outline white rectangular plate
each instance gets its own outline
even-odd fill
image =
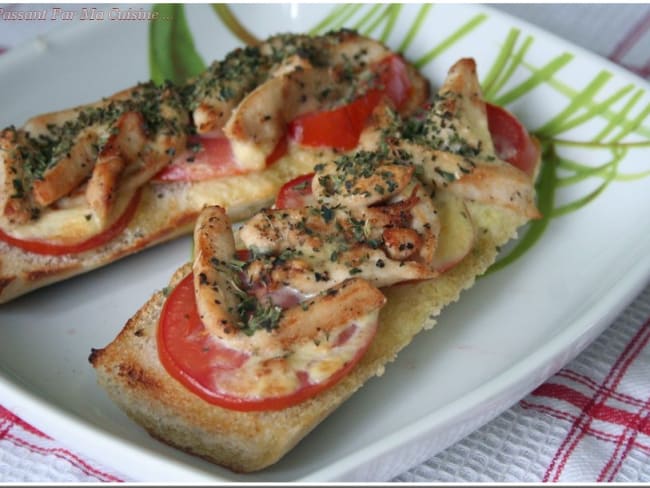
[[[588,146],[556,144],[559,155],[588,167],[608,166],[572,183],[569,162],[556,172],[567,183],[556,191],[555,207],[579,200],[609,180],[603,192],[580,209],[552,219],[541,239],[520,260],[481,280],[443,313],[436,328],[419,335],[382,377],[371,381],[275,466],[250,476],[237,475],[154,441],[122,413],[96,385],[94,373],[87,360],[91,348],[104,347],[154,291],[165,286],[173,270],[189,258],[189,239],[182,239],[133,256],[105,268],[31,294],[0,308],[0,397],[4,405],[67,444],[137,480],[151,482],[385,480],[422,461],[503,411],[571,359],[602,331],[648,280],[650,273],[650,175],[650,130],[648,85],[611,64],[528,25],[477,6],[408,4],[403,6],[263,5],[239,5],[230,8],[249,32],[260,38],[279,32],[307,32],[326,19],[332,21],[322,28],[360,25],[395,48],[405,47],[405,56],[420,63],[435,87],[458,57],[474,56],[484,82],[496,62],[504,63],[493,75],[509,75],[502,84],[491,84],[490,98],[503,101],[534,131],[546,126],[546,140],[597,141]],[[89,102],[149,78],[146,21],[106,21],[65,28],[0,57],[0,126],[20,125],[31,115]],[[216,17],[208,5],[187,6],[188,20],[197,49],[206,62],[219,58],[242,42]],[[522,56],[511,72],[508,68],[519,52]]]

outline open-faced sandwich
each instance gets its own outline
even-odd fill
[[[515,236],[520,226],[539,216],[535,201],[534,181],[540,160],[539,147],[510,113],[483,101],[473,59],[462,59],[452,67],[446,80],[427,108],[411,117],[399,116],[392,98],[382,96],[366,123],[355,151],[316,163],[312,172],[285,184],[272,207],[261,210],[233,231],[226,210],[216,205],[203,210],[194,229],[194,259],[177,270],[166,289],[154,294],[107,347],[93,350],[89,359],[109,396],[155,438],[238,472],[256,471],[276,462],[371,377],[379,375],[418,332],[435,324],[435,317],[495,261],[499,247]]]
[[[283,183],[312,169],[315,164],[355,148],[365,119],[384,94],[391,98],[402,115],[410,114],[428,98],[428,84],[415,68],[380,43],[344,29],[321,36],[277,35],[258,45],[237,49],[183,86],[140,84],[95,103],[32,118],[20,128],[9,127],[0,132],[0,303],[50,283],[91,270],[149,246],[191,231],[200,210],[207,205],[221,205],[233,220],[243,219],[271,202]]]

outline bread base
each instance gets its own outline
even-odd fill
[[[200,182],[148,183],[142,189],[141,199],[135,215],[122,234],[106,244],[82,253],[58,256],[41,255],[24,251],[0,240],[0,304],[41,287],[90,271],[147,248],[191,232],[199,212],[205,205],[220,205],[227,209],[231,220],[236,221],[246,218],[273,201],[279,189],[286,181],[311,171],[319,156],[305,152],[305,158],[284,158],[262,172],[227,177]]]
[[[212,405],[190,392],[168,374],[158,359],[156,340],[157,323],[166,296],[158,291],[128,322],[116,339],[103,349],[93,350],[89,359],[96,371],[99,384],[106,390],[113,401],[154,437],[180,449],[241,473],[256,471],[275,463],[370,378],[383,374],[386,364],[394,360],[401,349],[408,345],[417,333],[432,326],[443,307],[458,300],[462,291],[472,286],[477,276],[483,274],[496,258],[499,247],[515,236],[518,228],[527,220],[509,211],[470,203],[469,209],[476,227],[477,242],[472,252],[457,265],[436,279],[424,282],[399,285],[383,290],[389,299],[381,313],[379,330],[373,343],[359,364],[337,384],[314,397],[295,406],[280,411],[239,412]],[[191,269],[188,263],[176,272],[170,283],[172,287]]]

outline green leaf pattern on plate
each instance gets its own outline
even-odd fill
[[[179,84],[205,70],[206,66],[203,60],[197,51],[186,19],[184,6],[180,4],[160,4],[152,6],[152,10],[158,13],[160,18],[171,19],[167,21],[150,22],[149,31],[149,59],[151,79],[158,84],[168,80]]]
[[[639,109],[645,90],[628,83],[603,99],[598,99],[613,80],[612,72],[603,69],[583,88],[578,90],[566,84],[558,76],[574,59],[574,53],[562,52],[540,66],[533,65],[530,53],[536,39],[531,35],[523,36],[519,29],[511,28],[505,35],[496,56],[481,83],[485,98],[490,102],[504,106],[511,106],[541,86],[549,87],[565,97],[568,103],[539,127],[529,126],[529,130],[541,141],[544,162],[537,182],[538,205],[543,217],[528,224],[520,238],[502,254],[490,271],[501,269],[528,251],[543,235],[552,220],[578,210],[596,199],[611,183],[635,181],[650,176],[650,162],[631,173],[622,173],[621,163],[631,150],[650,147],[650,128],[646,124],[650,115],[650,103]],[[424,35],[435,38],[436,43],[424,53],[411,59],[418,68],[424,68],[475,30],[488,19],[488,15],[480,13],[459,21],[459,25],[449,34],[438,40],[435,32],[421,30],[424,24],[436,12],[432,4],[420,5],[401,39],[396,39],[396,24],[403,12],[402,4],[337,4],[308,33],[315,35],[341,28],[350,28],[390,44],[399,52],[407,53],[416,38]],[[176,19],[166,28],[153,21],[150,27],[150,65],[152,79],[159,82],[166,78],[180,84],[202,70],[205,65],[195,48],[181,5],[163,4],[152,7]],[[226,28],[243,44],[254,44],[260,41],[225,4],[214,4],[211,8]],[[578,136],[580,128],[595,121],[604,121],[604,126],[593,136],[584,140]]]

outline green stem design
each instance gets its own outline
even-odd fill
[[[623,124],[627,125],[626,123],[627,117],[643,94],[644,91],[638,90],[627,102],[622,110],[612,118],[604,129],[593,138],[597,141],[602,141],[615,129]]]
[[[543,161],[537,183],[537,205],[539,210],[542,215],[540,219],[531,221],[522,235],[511,249],[489,268],[487,274],[495,272],[504,268],[519,258],[538,242],[548,227],[553,211],[557,186],[556,164],[557,156],[554,146],[550,145],[543,151]]]
[[[514,40],[511,46],[506,46],[510,51],[508,57],[507,62],[501,61],[501,69],[498,69],[497,76],[491,84],[490,88],[484,95],[487,100],[492,100],[496,98],[498,93],[502,90],[503,86],[510,80],[516,70],[521,64],[533,41],[532,37],[528,36],[517,52],[511,55],[511,52],[514,47],[519,34],[519,30],[513,29],[508,37]]]
[[[567,124],[562,127],[557,127],[552,123],[548,123],[543,127],[535,131],[538,137],[543,137],[550,138],[557,134],[567,131],[572,128],[580,125],[607,111],[610,111],[612,106],[627,95],[634,87],[631,85],[627,85],[619,90],[614,94],[602,102],[598,103],[594,103],[592,98],[586,100],[582,108],[584,111],[583,115],[574,116],[571,124]],[[598,143],[600,139],[597,135],[591,142]]]
[[[381,5],[376,4],[358,21],[353,25],[353,29],[357,30],[357,31],[361,32],[365,25],[371,22],[376,15],[381,15]]]
[[[542,219],[531,222],[515,245],[490,268],[490,273],[502,269],[520,257],[542,237],[551,220],[581,209],[599,196],[614,181],[630,181],[650,175],[650,170],[624,175],[619,174],[619,165],[629,149],[637,147],[650,147],[650,141],[620,142],[623,138],[642,129],[641,125],[650,114],[650,104],[631,120],[630,111],[637,105],[644,91],[639,90],[629,97],[623,108],[617,112],[611,111],[614,105],[629,95],[635,88],[631,85],[625,86],[603,101],[595,102],[596,96],[611,79],[613,74],[603,70],[580,92],[573,91],[556,80],[554,75],[573,58],[567,53],[558,56],[541,68],[535,68],[525,63],[525,56],[533,41],[532,37],[528,37],[519,50],[515,52],[520,35],[519,29],[511,29],[483,83],[484,98],[500,105],[511,103],[543,82],[560,87],[570,101],[562,111],[535,131],[535,135],[540,139],[544,148],[544,161],[537,186],[538,194],[538,207],[543,215]],[[614,155],[609,162],[594,167],[560,157],[555,148],[559,145],[608,150]],[[601,116],[607,114],[608,125],[592,140],[583,142],[561,139],[556,136]],[[589,178],[599,178],[603,181],[590,192],[568,203],[557,206],[556,197],[559,188],[576,185]],[[501,96],[497,96],[507,82],[511,79],[518,67],[527,68],[532,74],[528,79]],[[612,133],[615,128],[621,131],[605,143],[604,138]],[[557,173],[562,170],[570,174],[561,178]]]
[[[393,4],[381,5],[379,4],[374,6],[355,23],[352,28],[368,36],[384,24],[383,32],[377,38],[383,42],[386,42],[394,28],[395,23],[398,19],[401,8],[401,4]],[[329,30],[336,30],[341,28],[350,23],[351,18],[365,5],[362,4],[348,4],[340,6],[336,6],[332,10],[325,18],[309,31],[311,35],[321,34]]]
[[[226,4],[211,4],[212,9],[214,12],[231,32],[244,43],[248,45],[257,45],[260,41],[256,37],[247,30]]]
[[[613,148],[617,147],[640,148],[645,148],[650,147],[650,141],[624,142],[611,142],[589,141],[585,141],[569,140],[557,138],[549,138],[546,140],[556,145],[565,146],[582,147],[592,149]]]
[[[627,120],[627,117],[622,123],[622,129],[620,133],[613,139],[613,142],[619,142],[623,138],[638,130],[644,120],[646,120],[650,114],[650,104],[648,104],[635,118],[630,121]]]
[[[558,161],[558,167],[574,173],[573,175],[559,178],[558,182],[558,186],[568,186],[576,184],[590,177],[600,177],[606,180],[610,178],[613,167],[615,169],[620,161],[620,157],[619,157],[601,165],[593,167],[584,165],[567,159],[561,158]]]
[[[204,71],[206,67],[201,57],[195,48],[193,40],[185,15],[184,6],[179,4],[157,4],[152,7],[153,12],[157,12],[160,19],[170,19],[163,21],[159,20],[150,22],[149,33],[149,62],[151,78],[155,83],[160,84],[167,80],[177,84],[180,84]]]
[[[579,95],[578,91],[570,87],[561,81],[554,78],[549,78],[547,81],[548,85],[559,93],[570,99],[571,99]],[[646,138],[650,138],[650,127],[645,127],[640,125],[635,131],[637,134]],[[610,110],[606,110],[596,115],[606,120],[610,120],[617,115]],[[530,71],[536,71],[538,68],[529,63],[525,62],[524,61],[523,66]],[[591,110],[595,108],[593,103],[582,108]]]
[[[482,83],[485,100],[505,106],[519,99],[544,83],[568,99],[566,107],[533,132],[542,142],[543,162],[537,184],[538,207],[543,217],[530,223],[524,230],[522,236],[488,271],[493,272],[503,268],[520,257],[538,242],[553,219],[581,209],[599,196],[613,181],[633,181],[650,176],[650,168],[628,174],[620,174],[619,168],[623,159],[631,150],[650,147],[650,127],[646,124],[650,115],[650,103],[635,115],[631,115],[646,91],[627,84],[600,102],[595,97],[612,81],[612,73],[602,70],[583,90],[577,91],[555,77],[574,58],[571,53],[560,53],[543,66],[535,67],[527,59],[534,37],[526,36],[522,42],[520,29],[512,28],[506,35],[496,58]],[[151,22],[150,27],[149,59],[152,79],[159,83],[167,79],[180,84],[205,69],[203,61],[195,48],[182,4],[159,4],[152,7],[161,17],[170,18],[171,22]],[[376,4],[368,7],[364,4],[344,4],[335,6],[309,33],[314,35],[348,26],[368,36],[374,35],[384,43],[389,39],[402,12],[402,4]],[[414,62],[416,68],[422,68],[474,30],[488,18],[486,14],[477,14],[466,21]],[[224,25],[241,41],[250,45],[259,43],[258,39],[248,31],[227,5],[214,3],[211,8]],[[557,150],[563,146],[595,151],[610,150],[612,159],[597,166],[585,164],[562,156]],[[395,41],[400,52],[405,52],[422,32],[421,28],[430,15],[432,4],[423,4],[401,42]],[[573,187],[590,178],[601,179],[596,188],[570,202],[558,206],[557,195],[560,188]],[[570,140],[562,135],[597,118],[606,121],[604,128],[589,141]],[[513,86],[512,79],[524,69],[528,72],[527,78]],[[641,135],[644,141],[622,141],[632,134]],[[623,107],[616,110],[616,104],[625,101]],[[508,83],[512,87],[503,92]]]
[[[485,78],[482,84],[482,88],[485,99],[490,99],[497,93],[492,87],[499,77],[501,73],[505,72],[505,67],[512,53],[521,30],[512,28],[509,32],[503,45],[496,59]]]
[[[620,151],[620,153],[612,162],[607,165],[606,172],[604,176],[603,181],[596,189],[584,196],[567,204],[554,208],[549,217],[552,218],[561,216],[578,210],[592,201],[602,193],[616,177],[618,166],[626,151]]]
[[[428,14],[429,11],[433,5],[428,3],[421,6],[417,14],[414,22],[409,29],[406,36],[398,48],[398,52],[404,53],[409,47],[419,31]]]
[[[413,63],[417,68],[422,68],[461,39],[467,35],[487,19],[487,15],[483,14],[477,14],[452,34],[428,52]]]
[[[369,36],[380,26],[382,22],[385,22],[387,17],[390,13],[390,5],[384,7],[382,11],[376,16],[377,18],[371,23],[369,27],[362,31],[363,35]]]
[[[387,12],[386,23],[383,31],[380,37],[380,40],[385,43],[387,42],[389,37],[393,30],[398,17],[402,7],[400,4],[395,4],[387,7]]]
[[[565,53],[556,57],[545,66],[534,72],[529,78],[510,90],[510,91],[495,99],[493,103],[503,106],[513,102],[549,79],[557,72],[573,59],[573,55],[569,53]]]
[[[575,116],[573,120],[568,120],[579,111],[580,107],[593,100],[598,91],[611,79],[612,74],[603,70],[578,96],[571,99],[567,107],[543,126],[535,130],[536,136],[547,138],[566,131],[573,127],[580,125],[582,119]],[[588,114],[587,119],[591,118],[592,114]]]
[[[628,182],[635,181],[646,178],[646,177],[650,176],[650,170],[637,173],[625,174],[620,174],[620,173],[616,175],[616,181],[624,182]]]
[[[341,27],[362,5],[348,4],[340,6],[335,7],[329,15],[328,15],[319,23],[308,32],[312,35],[316,35],[324,32],[328,30],[332,30],[336,28],[335,26]],[[353,12],[349,13],[352,8]]]
[[[533,42],[533,38],[530,36],[528,36],[521,47],[514,55],[510,61],[508,69],[504,71],[503,78],[499,80],[495,87],[495,94],[501,91],[507,80],[511,78],[515,71],[521,64],[523,61],[524,56],[525,56]]]

